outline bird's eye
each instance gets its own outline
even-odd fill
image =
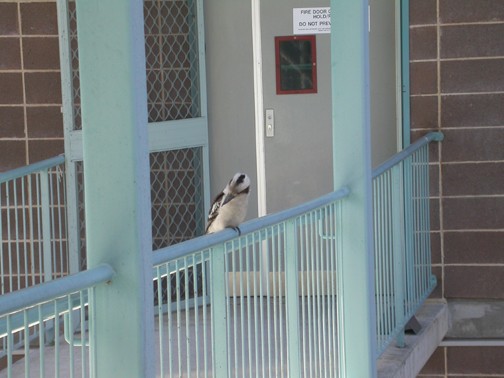
[[[244,179],[245,179],[245,175],[241,174],[243,175],[240,175],[237,181],[238,184],[243,183]]]

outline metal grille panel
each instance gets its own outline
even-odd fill
[[[146,54],[146,66],[148,105],[148,122],[158,122],[199,117],[201,115],[200,108],[200,95],[198,53],[198,36],[196,10],[196,2],[186,0],[182,1],[144,1],[145,48]],[[74,130],[82,130],[80,98],[80,83],[78,50],[77,17],[75,2],[71,1],[69,5],[70,45],[72,65],[74,116]]]

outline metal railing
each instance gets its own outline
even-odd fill
[[[378,355],[381,355],[397,336],[397,347],[404,347],[404,326],[436,286],[437,282],[431,271],[430,221],[429,202],[429,142],[442,140],[444,134],[431,132],[375,169],[373,173],[375,268],[376,311],[377,327],[377,343]]]
[[[245,223],[239,227],[243,235],[236,237],[236,231],[226,230],[158,250],[153,256],[153,280],[156,291],[156,369],[159,376],[289,376],[295,371],[306,377],[338,376],[339,351],[338,340],[338,283],[342,276],[338,262],[341,255],[341,207],[350,191],[343,189],[290,209]],[[379,356],[397,336],[397,346],[402,345],[404,325],[433,290],[437,282],[431,273],[430,254],[428,143],[442,139],[442,133],[430,133],[373,171],[377,346]],[[0,376],[60,375],[65,376],[92,376],[94,332],[93,287],[111,279],[113,272],[107,265],[0,296],[0,337],[3,341],[7,367]],[[50,202],[53,197],[60,198],[60,192],[51,189],[50,168],[60,164],[63,156],[41,163],[42,174],[33,179],[31,170],[23,179],[19,171],[0,174],[6,193],[22,192],[20,204],[10,194],[2,204],[2,211],[28,209],[30,214],[44,213],[48,202],[49,220],[53,219],[52,210],[63,206],[61,202]],[[44,233],[43,216],[35,218],[43,231],[26,233],[27,226],[15,226],[11,239],[28,246]],[[42,185],[48,185],[49,199],[32,202]],[[50,234],[49,250],[58,246],[56,234]],[[13,256],[23,256],[20,249],[3,249]],[[68,343],[59,343],[62,331]],[[15,224],[29,217],[17,216]],[[13,364],[21,356],[26,360]]]
[[[96,335],[94,331],[94,320],[97,316],[93,312],[94,287],[110,281],[115,273],[109,265],[103,264],[96,268],[0,296],[0,337],[7,339],[7,368],[0,372],[0,377],[47,377],[82,377],[97,376],[90,371],[93,367],[94,349],[83,347],[81,339],[75,339],[75,324],[87,324],[87,333],[80,329],[81,337],[89,338],[89,345],[93,345]],[[59,324],[64,324],[66,343],[60,343],[60,338],[63,337]],[[24,346],[22,350],[16,351],[16,344],[22,342]],[[47,336],[48,329],[52,331],[51,336]],[[20,357],[25,359],[14,364]]]
[[[303,371],[304,377],[336,376],[338,363],[337,331],[336,327],[337,305],[336,295],[338,240],[341,201],[350,192],[345,188],[305,204],[240,225],[242,236],[236,238],[236,231],[229,230],[189,241],[160,250],[154,254],[155,284],[163,286],[164,290],[158,290],[157,339],[159,350],[157,357],[157,373],[161,376],[209,376],[217,377],[232,376],[271,376],[286,377],[293,373]]]

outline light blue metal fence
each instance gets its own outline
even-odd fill
[[[430,219],[429,202],[429,142],[442,140],[443,133],[430,133],[377,168],[373,172],[375,267],[376,313],[377,325],[377,343],[378,355],[381,355],[397,336],[397,346],[404,346],[404,326],[436,286],[437,282],[431,271]]]
[[[341,249],[341,208],[349,191],[345,188],[308,203],[242,224],[240,238],[232,230],[194,239],[158,250],[154,255],[153,281],[156,288],[156,369],[159,376],[223,377],[228,376],[289,376],[295,372],[305,377],[337,377],[339,357],[337,325],[339,321],[337,292],[341,275],[339,261],[345,253]],[[377,341],[379,356],[397,336],[399,346],[404,342],[402,330],[405,324],[436,286],[436,279],[431,275],[429,208],[429,168],[428,143],[443,139],[442,133],[430,133],[373,171]],[[93,322],[96,315],[88,304],[93,298],[93,287],[112,278],[111,267],[98,268],[0,296],[0,335],[8,368],[0,372],[0,376],[93,376]],[[57,170],[65,158],[57,157],[30,167],[0,174],[2,201],[2,231],[2,278],[23,277],[26,286],[62,276],[69,270],[64,255],[64,187]],[[27,280],[23,274],[40,279]]]
[[[97,268],[0,296],[0,336],[7,339],[7,368],[0,372],[0,377],[96,377],[96,372],[93,372],[93,343],[97,336],[94,331],[94,323],[96,316],[93,312],[93,299],[94,287],[112,280],[114,272],[111,267],[105,264]],[[82,332],[78,339],[74,334],[76,320],[82,324],[87,324],[88,332]],[[46,336],[47,332],[39,332],[40,329],[53,330],[53,336],[48,340]],[[87,339],[92,348],[82,347],[82,339]],[[22,341],[24,345],[23,349],[16,351],[15,344]],[[25,359],[15,363],[20,357]],[[55,322],[58,326],[54,327]]]
[[[154,254],[154,279],[156,284],[166,286],[164,291],[158,290],[157,337],[159,349],[157,370],[160,376],[199,376],[203,377],[248,376],[286,377],[302,371],[304,377],[337,376],[338,356],[337,325],[337,280],[338,238],[341,200],[350,192],[345,188],[298,207],[251,221],[240,226],[243,235],[237,238],[235,231],[229,230],[162,249]],[[167,293],[163,299],[162,292]]]

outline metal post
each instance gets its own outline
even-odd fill
[[[149,166],[143,5],[141,0],[87,0],[77,2],[81,86],[83,153],[85,168],[85,192],[87,236],[88,268],[93,268],[102,263],[109,263],[117,274],[110,284],[96,287],[94,299],[95,305],[90,309],[95,315],[94,343],[92,347],[95,365],[89,368],[99,377],[154,377],[154,330]]]
[[[289,377],[301,377],[300,329],[299,316],[299,294],[298,271],[299,273],[298,260],[297,235],[296,230],[295,220],[291,220],[285,223],[285,278],[286,300],[287,323],[286,323],[288,347],[288,365]]]
[[[215,377],[228,377],[228,350],[226,308],[226,283],[225,258],[223,245],[219,245],[211,249],[210,266],[210,282],[211,304],[212,337],[213,375]]]
[[[332,95],[333,109],[333,133],[334,185],[336,189],[346,186],[350,189],[350,195],[342,202],[341,239],[341,251],[338,256],[338,331],[340,354],[340,378],[376,378],[376,324],[374,276],[373,229],[370,145],[369,55],[368,0],[347,1],[331,0],[332,31],[331,36]]]
[[[397,325],[405,325],[405,303],[404,264],[405,249],[404,246],[404,209],[402,188],[403,184],[402,176],[403,172],[402,164],[398,164],[392,168],[392,221],[393,227],[392,231],[393,239],[393,265],[394,287],[394,312],[395,320]],[[398,335],[396,345],[401,348],[405,346],[404,341],[404,326],[402,330]]]

